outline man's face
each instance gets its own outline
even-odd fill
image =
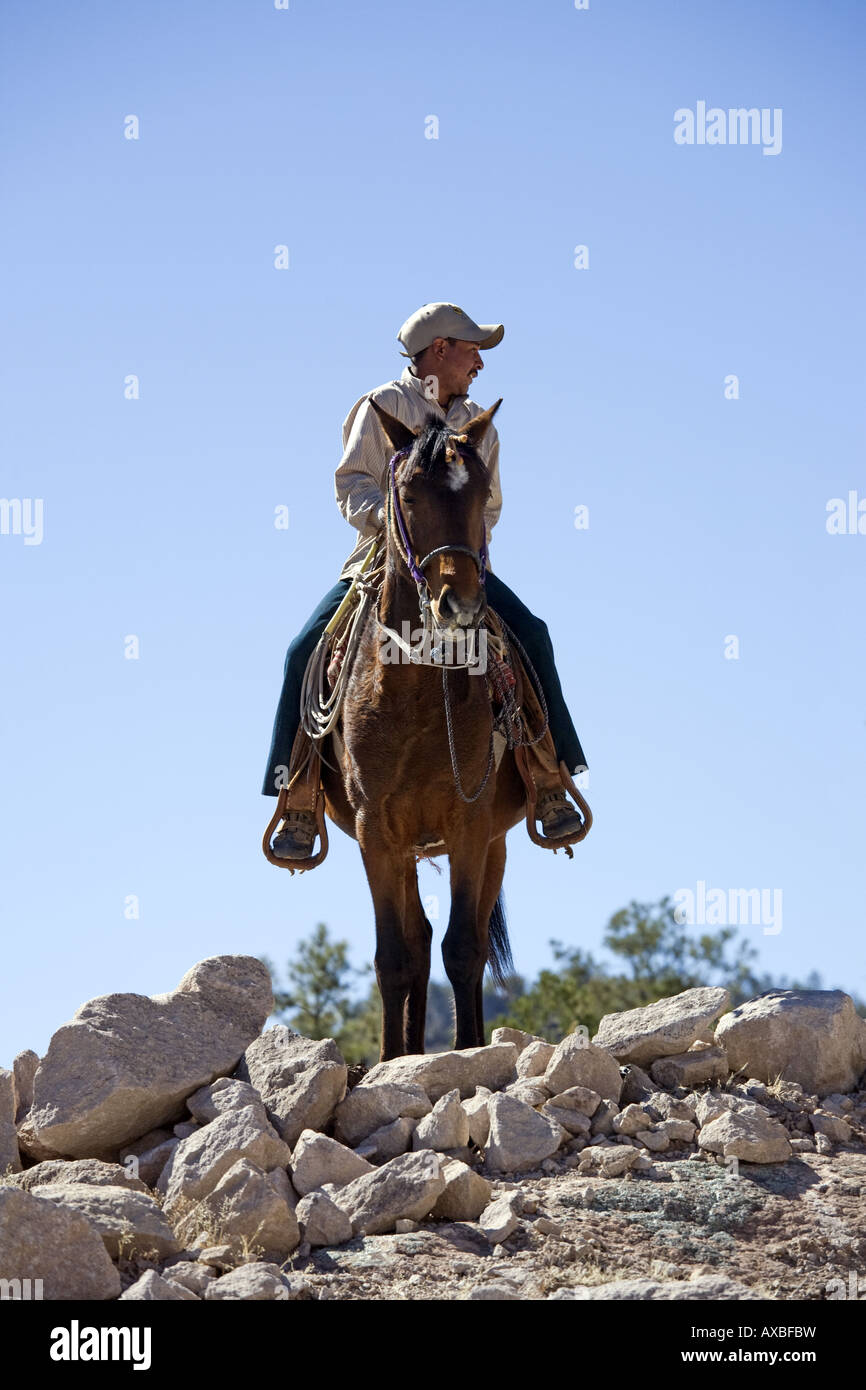
[[[483,368],[483,361],[477,344],[468,341],[456,340],[452,342],[441,340],[443,346],[439,366],[440,388],[444,388],[448,394],[455,395],[468,393],[471,383]]]

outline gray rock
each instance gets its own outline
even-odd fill
[[[727,1055],[724,1049],[719,1047],[704,1047],[654,1061],[650,1069],[652,1078],[658,1085],[672,1089],[679,1087],[691,1087],[708,1082],[726,1079],[729,1071]]]
[[[445,1185],[439,1156],[428,1150],[395,1157],[373,1173],[358,1178],[332,1195],[332,1200],[351,1220],[354,1233],[371,1235],[393,1231],[397,1219],[420,1220],[432,1210]]]
[[[491,1036],[491,1044],[510,1043],[516,1046],[519,1055],[529,1046],[533,1043],[544,1040],[535,1035],[530,1034],[522,1030],[506,1026],[493,1029]]]
[[[521,1079],[543,1076],[555,1050],[555,1045],[538,1039],[529,1043],[519,1053],[516,1065],[517,1076]]]
[[[593,1090],[604,1099],[619,1102],[622,1085],[622,1080],[618,1063],[611,1053],[586,1041],[585,1035],[578,1033],[570,1033],[559,1043],[549,1063],[544,1078],[553,1095],[578,1086]]]
[[[741,1283],[721,1274],[693,1276],[689,1281],[661,1280],[642,1278],[616,1280],[601,1285],[581,1285],[560,1289],[548,1296],[548,1301],[595,1301],[599,1300],[632,1301],[662,1301],[679,1300],[702,1301],[731,1300],[754,1300],[763,1296],[754,1293]]]
[[[786,1131],[780,1123],[767,1115],[762,1117],[754,1113],[726,1110],[701,1127],[698,1139],[700,1148],[712,1153],[756,1163],[770,1163],[783,1161],[791,1156],[792,1150]]]
[[[181,1200],[197,1201],[211,1193],[222,1177],[240,1159],[245,1158],[264,1171],[288,1167],[291,1151],[269,1124],[262,1125],[255,1107],[250,1106],[238,1111],[227,1112],[179,1143],[159,1179],[158,1190],[166,1195],[165,1208],[170,1213],[180,1205]]]
[[[449,1221],[475,1221],[489,1205],[493,1185],[466,1164],[457,1160],[449,1160],[441,1167],[445,1185],[444,1190],[437,1199],[432,1211],[433,1219]]]
[[[345,1095],[348,1070],[342,1055],[333,1039],[312,1040],[301,1037],[283,1025],[275,1025],[250,1045],[236,1071],[237,1078],[252,1085],[264,1101],[271,1122],[288,1145],[293,1148],[304,1129],[320,1129],[326,1124]]]
[[[615,1178],[637,1165],[639,1150],[627,1144],[607,1147],[597,1146],[586,1148],[580,1155],[578,1173],[594,1172],[604,1177]]]
[[[591,1135],[596,1136],[610,1136],[613,1132],[613,1120],[620,1112],[619,1106],[614,1102],[603,1099],[591,1118]]]
[[[160,1260],[181,1250],[181,1244],[152,1195],[127,1188],[76,1183],[49,1182],[36,1187],[33,1193],[42,1200],[49,1201],[85,1217],[99,1234],[110,1257],[115,1259],[145,1256]]]
[[[843,1093],[854,1089],[866,1063],[866,1021],[857,1015],[851,998],[841,991],[773,990],[747,1002],[723,1016],[716,1030],[716,1043],[726,1049],[732,1070],[748,1069],[750,1075],[769,1083],[779,1076],[788,1081],[798,1082],[807,1092],[821,1097],[834,1092]]]
[[[403,1117],[419,1119],[430,1113],[432,1105],[424,1090],[416,1084],[398,1085],[386,1082],[380,1084],[354,1087],[337,1106],[335,1114],[335,1137],[343,1143],[354,1147],[380,1129]]]
[[[418,1122],[412,1136],[412,1149],[417,1150],[430,1149],[442,1153],[462,1148],[468,1145],[470,1135],[469,1120],[461,1104],[459,1090],[454,1089],[439,1099],[435,1104],[431,1113]]]
[[[14,1057],[13,1068],[15,1103],[14,1120],[16,1124],[21,1123],[31,1107],[33,1099],[33,1082],[39,1063],[39,1056],[33,1050],[25,1050]]]
[[[314,1190],[299,1201],[296,1211],[302,1242],[313,1247],[337,1246],[350,1240],[353,1235],[352,1224],[347,1214],[340,1209],[326,1193]]]
[[[355,1151],[357,1155],[376,1165],[383,1164],[409,1150],[417,1121],[411,1117],[403,1116],[373,1133],[359,1145]]]
[[[144,1151],[137,1156],[129,1156],[130,1160],[134,1158],[139,1178],[151,1188],[156,1188],[160,1177],[167,1166],[180,1140],[175,1137],[164,1141],[155,1147]]]
[[[13,1071],[0,1068],[0,1175],[20,1172],[22,1167],[18,1144],[18,1136],[15,1123],[16,1105],[16,1097]]]
[[[126,1168],[118,1164],[112,1164],[90,1159],[77,1160],[50,1160],[39,1163],[17,1175],[15,1179],[16,1184],[26,1190],[31,1191],[45,1184],[85,1184],[100,1187],[123,1188],[133,1191],[147,1193],[147,1186],[141,1179],[130,1175]]]
[[[582,1135],[588,1137],[591,1131],[591,1115],[597,1111],[600,1103],[600,1098],[597,1093],[584,1087],[573,1087],[553,1097],[542,1105],[541,1112],[572,1135]]]
[[[186,1286],[163,1277],[153,1270],[148,1270],[122,1293],[119,1301],[199,1301],[198,1295]]]
[[[646,1103],[653,1112],[661,1119],[681,1120],[694,1123],[696,1119],[696,1105],[687,1100],[682,1100],[669,1095],[664,1092],[656,1092],[651,1094]]]
[[[165,1268],[163,1272],[163,1278],[171,1283],[180,1285],[201,1299],[205,1297],[207,1287],[213,1281],[216,1276],[214,1269],[197,1261],[181,1260]]]
[[[292,1181],[297,1192],[303,1196],[323,1187],[327,1183],[341,1186],[367,1173],[374,1171],[373,1166],[357,1153],[335,1140],[313,1130],[304,1130],[300,1136],[293,1152],[292,1161]]]
[[[730,1006],[728,991],[719,987],[699,987],[686,990],[675,996],[664,998],[648,1006],[603,1016],[593,1043],[608,1050],[620,1061],[645,1065],[662,1057],[684,1053],[696,1041],[711,1041],[713,1021]]]
[[[518,1079],[506,1087],[504,1093],[512,1096],[533,1108],[543,1105],[550,1097],[551,1091],[541,1077]]]
[[[501,1042],[486,1046],[428,1055],[410,1055],[378,1063],[364,1076],[357,1089],[387,1082],[420,1086],[434,1103],[452,1089],[458,1089],[462,1098],[467,1098],[481,1085],[495,1091],[516,1079],[517,1046],[511,1042]]]
[[[467,1301],[522,1301],[522,1296],[513,1286],[504,1282],[497,1282],[474,1286],[466,1296]]]
[[[281,1167],[267,1173],[247,1158],[241,1158],[228,1169],[210,1192],[199,1200],[177,1223],[178,1233],[187,1241],[195,1239],[197,1232],[203,1227],[213,1233],[219,1241],[230,1245],[234,1252],[255,1252],[259,1258],[282,1260],[299,1246],[300,1240],[298,1223],[294,1209],[294,1194],[285,1171]]]
[[[221,1114],[251,1106],[260,1108],[260,1119],[267,1119],[264,1104],[258,1092],[247,1083],[230,1077],[222,1077],[209,1085],[201,1088],[187,1099],[187,1107],[194,1121],[198,1124],[209,1123]]]
[[[648,1073],[634,1063],[630,1063],[621,1068],[622,1086],[619,1103],[623,1107],[627,1104],[635,1103],[640,1104],[657,1090],[657,1086]]]
[[[489,1133],[489,1122],[488,1103],[492,1093],[487,1087],[477,1087],[475,1094],[462,1102],[463,1107],[468,1119],[470,1140],[481,1149],[486,1145]]]
[[[257,1036],[273,1004],[267,967],[251,956],[223,956],[201,961],[186,974],[173,992],[151,998],[133,994],[113,994],[89,1001],[54,1035],[34,1077],[34,1098],[29,1120],[35,1140],[63,1157],[98,1157],[133,1140],[155,1126],[179,1118],[188,1095],[234,1068],[245,1047]]]
[[[835,1116],[815,1111],[809,1118],[813,1132],[817,1134],[823,1134],[833,1142],[849,1143],[853,1134],[851,1128],[845,1120]]]
[[[490,1121],[490,1132],[486,1149],[486,1161],[488,1168],[494,1171],[517,1172],[537,1167],[545,1159],[555,1152],[568,1134],[562,1126],[513,1097],[501,1093],[491,1096],[488,1106]]]
[[[208,1286],[205,1297],[207,1301],[243,1300],[252,1301],[289,1301],[291,1285],[276,1264],[269,1263],[243,1264],[219,1278]]]
[[[99,1233],[85,1216],[13,1186],[0,1186],[0,1270],[3,1278],[33,1281],[42,1280],[42,1297],[46,1300],[104,1300],[116,1298],[120,1292],[120,1277],[107,1252]]]
[[[653,1121],[653,1117],[644,1105],[629,1104],[612,1120],[612,1128],[614,1133],[628,1136],[635,1136],[641,1131],[646,1130]]]
[[[521,1200],[519,1192],[509,1192],[498,1197],[488,1204],[479,1217],[479,1225],[483,1234],[492,1246],[503,1244],[518,1227],[521,1208]]]

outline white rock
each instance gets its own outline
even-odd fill
[[[519,1054],[516,1065],[516,1069],[518,1078],[529,1078],[544,1075],[551,1058],[555,1050],[555,1045],[541,1040],[536,1040],[529,1043]]]
[[[659,1059],[652,1064],[650,1071],[652,1078],[658,1085],[672,1089],[679,1087],[691,1087],[708,1082],[726,1079],[729,1071],[728,1058],[723,1047],[704,1047]]]
[[[346,1091],[347,1066],[333,1038],[316,1041],[301,1037],[283,1025],[275,1025],[248,1047],[235,1073],[237,1078],[252,1085],[264,1101],[271,1122],[288,1145],[293,1148],[304,1129],[321,1129],[331,1117]]]
[[[727,1110],[701,1127],[698,1139],[700,1148],[727,1158],[733,1156],[745,1161],[760,1163],[770,1163],[783,1161],[791,1156],[792,1150],[786,1131],[781,1124],[768,1116],[764,1117],[734,1110]]]
[[[718,987],[699,987],[686,990],[676,996],[666,997],[648,1006],[603,1016],[593,1043],[609,1050],[619,1061],[645,1065],[662,1057],[684,1053],[696,1041],[710,1039],[713,1021],[730,1006],[728,991]]]
[[[193,1240],[203,1224],[217,1233],[220,1240],[231,1245],[234,1250],[252,1250],[264,1259],[283,1259],[300,1244],[299,1228],[294,1209],[295,1197],[285,1171],[281,1167],[267,1173],[246,1158],[241,1158],[227,1170],[210,1192],[200,1199],[178,1222],[178,1233],[188,1242]]]
[[[360,1177],[331,1195],[333,1201],[351,1220],[354,1233],[372,1235],[392,1231],[397,1219],[420,1220],[430,1212],[446,1186],[441,1171],[441,1161],[435,1152],[427,1151],[397,1156],[370,1174]]]
[[[719,1300],[753,1300],[764,1296],[752,1292],[742,1284],[724,1275],[712,1274],[679,1281],[642,1278],[615,1280],[605,1284],[579,1285],[560,1289],[548,1296],[548,1301],[595,1301],[599,1300],[632,1301],[642,1300],[651,1301],[686,1300],[713,1302]]]
[[[431,1101],[435,1102],[452,1089],[458,1089],[462,1098],[471,1096],[477,1086],[484,1086],[496,1091],[516,1078],[517,1046],[510,1041],[485,1046],[435,1054],[410,1055],[378,1063],[366,1074],[356,1089],[389,1082],[399,1085],[412,1084],[421,1086]]]
[[[570,1033],[559,1043],[548,1065],[544,1078],[553,1095],[580,1086],[594,1091],[604,1098],[618,1103],[622,1086],[619,1064],[610,1052],[587,1042],[584,1034]]]
[[[493,1185],[466,1164],[457,1160],[446,1161],[441,1170],[445,1185],[432,1210],[433,1219],[449,1221],[475,1221],[489,1205]]]
[[[63,1157],[98,1157],[133,1140],[155,1126],[179,1118],[188,1095],[233,1069],[246,1046],[256,1037],[273,1005],[269,972],[261,962],[250,956],[223,956],[201,961],[186,974],[173,992],[151,998],[133,994],[113,994],[89,1001],[54,1035],[34,1077],[34,1101],[27,1121],[37,1142]]]
[[[825,1113],[817,1112],[809,1116],[813,1132],[823,1134],[833,1142],[849,1143],[852,1136],[852,1131],[848,1123],[842,1119]]]
[[[5,1280],[30,1280],[31,1290],[36,1280],[42,1280],[41,1295],[46,1300],[103,1300],[116,1298],[120,1292],[120,1277],[107,1252],[100,1234],[85,1216],[13,1186],[0,1186],[0,1270]]]
[[[336,1246],[344,1243],[352,1238],[353,1233],[351,1220],[333,1201],[325,1192],[315,1191],[300,1199],[296,1211],[302,1241],[313,1247]]]
[[[337,1106],[335,1114],[335,1137],[343,1143],[354,1147],[380,1129],[403,1117],[420,1119],[431,1112],[431,1102],[421,1086],[414,1084],[399,1085],[386,1083],[354,1087]]]
[[[507,1172],[516,1172],[534,1168],[556,1151],[568,1134],[562,1126],[513,1097],[502,1093],[491,1096],[489,1101],[490,1131],[486,1148],[486,1162],[489,1169]]]
[[[187,1107],[194,1121],[201,1124],[209,1123],[221,1114],[251,1106],[256,1110],[263,1122],[267,1117],[264,1104],[256,1090],[247,1083],[228,1077],[221,1077],[210,1085],[201,1088],[187,1099]]]
[[[120,1296],[120,1301],[198,1301],[198,1295],[186,1286],[163,1277],[153,1270],[148,1270]]]
[[[16,1124],[21,1123],[31,1107],[33,1099],[33,1082],[39,1063],[39,1056],[33,1050],[25,1050],[16,1055],[13,1062],[13,1086],[15,1097],[15,1109],[14,1120]]]
[[[505,1089],[504,1093],[513,1096],[534,1108],[543,1105],[550,1097],[551,1092],[541,1078],[530,1078],[518,1080],[509,1084]]]
[[[459,1089],[454,1089],[439,1099],[435,1104],[431,1113],[418,1121],[412,1136],[412,1150],[430,1149],[442,1153],[463,1148],[469,1143],[470,1133],[468,1118],[461,1104]]]
[[[612,1129],[614,1133],[629,1136],[635,1136],[641,1131],[648,1129],[653,1120],[652,1116],[644,1105],[629,1104],[612,1120]]]
[[[43,1161],[15,1176],[15,1184],[26,1190],[31,1191],[44,1184],[67,1184],[71,1183],[124,1188],[141,1192],[148,1192],[144,1181],[134,1176],[123,1166],[90,1159],[68,1161],[60,1160]]]
[[[506,1026],[493,1029],[491,1036],[491,1044],[510,1043],[516,1046],[519,1055],[529,1046],[533,1043],[544,1040],[535,1035],[530,1034],[522,1030]]]
[[[521,1207],[520,1193],[515,1192],[504,1194],[493,1201],[484,1209],[479,1218],[479,1227],[491,1245],[501,1245],[517,1229]]]
[[[167,1281],[182,1286],[200,1298],[204,1298],[208,1286],[216,1276],[213,1268],[197,1261],[181,1260],[166,1267],[163,1272],[163,1278]]]
[[[382,1164],[407,1152],[411,1146],[413,1136],[417,1121],[409,1116],[403,1116],[371,1134],[356,1148],[355,1153],[373,1164]]]
[[[489,1133],[489,1123],[488,1102],[492,1092],[484,1087],[478,1087],[474,1096],[461,1102],[468,1119],[470,1140],[481,1149],[486,1145]]]
[[[732,1070],[749,1069],[750,1074],[767,1083],[778,1077],[801,1084],[807,1092],[821,1096],[853,1090],[866,1064],[866,1021],[857,1015],[851,998],[841,991],[773,990],[747,1002],[723,1016],[716,1030],[716,1043],[726,1048]]]
[[[209,1284],[205,1297],[207,1301],[243,1300],[250,1301],[288,1301],[290,1297],[290,1284],[277,1265],[270,1263],[243,1264]]]
[[[16,1108],[16,1095],[13,1071],[0,1068],[0,1175],[20,1172],[22,1167],[18,1144],[18,1136],[15,1122]]]
[[[197,1201],[211,1193],[225,1173],[240,1159],[245,1158],[264,1171],[288,1167],[291,1151],[269,1124],[262,1125],[255,1107],[246,1107],[242,1110],[227,1112],[179,1143],[159,1179],[158,1190],[166,1195],[165,1208],[169,1214],[184,1200]]]
[[[160,1260],[179,1251],[181,1244],[152,1195],[127,1188],[75,1183],[52,1182],[43,1184],[33,1189],[36,1196],[83,1215],[99,1233],[109,1255],[114,1259],[149,1255]]]
[[[343,1185],[366,1173],[374,1171],[373,1166],[357,1153],[335,1140],[313,1130],[303,1130],[292,1154],[292,1182],[297,1192],[302,1196],[321,1188],[327,1183]]]

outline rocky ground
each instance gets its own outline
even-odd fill
[[[251,957],[218,957],[195,965],[174,992],[151,999],[117,994],[88,1002],[54,1037],[45,1058],[23,1052],[0,1078],[0,1279],[5,1297],[136,1301],[259,1300],[814,1300],[866,1298],[866,1025],[841,991],[774,991],[732,1011],[724,989],[699,989],[603,1020],[593,1040],[580,1028],[556,1046],[516,1030],[498,1029],[488,1047],[383,1062],[366,1073],[348,1068],[332,1040],[306,1040],[281,1025],[261,1032],[272,1005],[267,971]]]

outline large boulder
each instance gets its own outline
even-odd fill
[[[866,1022],[857,1015],[851,998],[841,991],[772,990],[723,1015],[716,1030],[716,1043],[726,1049],[731,1070],[745,1070],[747,1075],[769,1083],[781,1075],[783,1080],[798,1082],[808,1093],[820,1096],[854,1090],[866,1064]]]
[[[336,1044],[332,1039],[314,1040],[303,1038],[285,1025],[275,1025],[249,1046],[236,1070],[236,1077],[254,1087],[264,1102],[271,1122],[287,1144],[293,1148],[304,1129],[321,1129],[331,1117],[335,1108],[345,1095],[348,1069]]]
[[[685,1053],[695,1041],[710,1041],[714,1021],[730,1006],[730,998],[726,989],[719,987],[696,987],[646,1006],[603,1016],[593,1041],[595,1045],[605,1048],[622,1063],[631,1062],[644,1066],[662,1057]]]
[[[31,1296],[60,1301],[114,1299],[120,1294],[120,1276],[109,1256],[99,1232],[85,1216],[13,1186],[0,1186],[0,1277],[8,1281],[30,1280]],[[36,1280],[41,1280],[41,1293],[33,1292]]]
[[[244,1157],[264,1171],[288,1167],[291,1151],[268,1122],[262,1122],[255,1106],[250,1106],[238,1111],[227,1112],[178,1143],[158,1180],[157,1190],[165,1194],[165,1208],[170,1213],[185,1209],[188,1202],[198,1201],[212,1192],[224,1174]]]
[[[548,1064],[543,1079],[551,1095],[558,1094],[576,1087],[582,1087],[595,1092],[603,1099],[618,1103],[622,1087],[622,1079],[619,1066],[614,1056],[607,1049],[589,1044],[584,1035],[576,1032],[566,1035],[558,1045]]]
[[[187,1096],[234,1069],[245,1049],[259,1033],[273,1005],[269,972],[261,962],[250,956],[218,956],[201,961],[186,974],[174,991],[151,998],[134,994],[112,994],[88,1001],[55,1035],[35,1074],[33,1104],[27,1121],[35,1142],[48,1152],[37,1156],[99,1157],[163,1123],[181,1118]]]
[[[29,1191],[47,1184],[87,1184],[92,1186],[125,1188],[146,1193],[147,1185],[141,1178],[131,1175],[127,1168],[119,1164],[107,1163],[92,1159],[43,1161],[17,1175],[14,1180],[17,1186]]]
[[[262,1258],[283,1260],[299,1245],[300,1235],[294,1208],[295,1196],[286,1173],[281,1167],[267,1173],[246,1158],[241,1158],[224,1173],[212,1191],[192,1206],[178,1223],[178,1232],[187,1242],[193,1242],[201,1228],[216,1230],[218,1239],[241,1251],[250,1250]]]
[[[292,1156],[292,1183],[299,1195],[304,1196],[323,1187],[327,1183],[339,1186],[344,1185],[363,1175],[374,1171],[373,1166],[351,1149],[331,1138],[312,1130],[306,1130],[301,1134]]]
[[[78,1183],[50,1182],[34,1188],[35,1196],[85,1216],[101,1236],[106,1249],[112,1259],[140,1256],[161,1259],[180,1251],[181,1244],[152,1195],[125,1188]]]
[[[407,1085],[420,1086],[433,1103],[456,1087],[462,1098],[469,1098],[480,1085],[496,1091],[516,1078],[517,1045],[509,1040],[484,1046],[433,1054],[412,1054],[378,1063],[364,1076],[357,1089],[376,1086],[386,1082],[401,1086]]]
[[[431,1211],[445,1187],[440,1157],[431,1150],[397,1156],[372,1173],[358,1178],[335,1192],[329,1192],[332,1202],[350,1218],[354,1234],[379,1234],[393,1231],[399,1219],[420,1220]]]

